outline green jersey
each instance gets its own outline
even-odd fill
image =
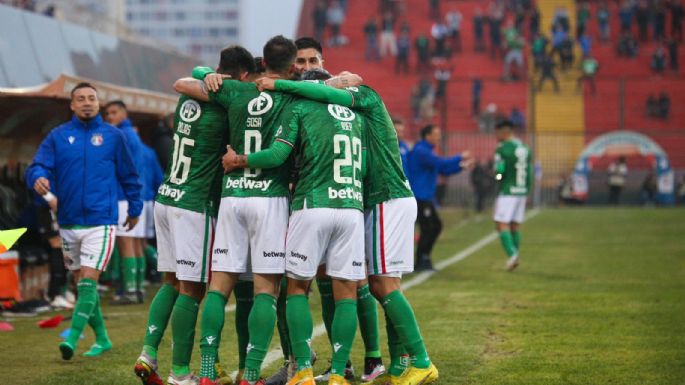
[[[499,195],[514,195],[523,196],[527,195],[530,190],[532,183],[532,179],[531,154],[529,148],[518,139],[512,139],[501,142],[498,146],[495,153],[495,167],[499,182]]]
[[[215,216],[217,212],[221,189],[221,180],[223,173],[219,160],[225,151],[225,147],[228,142],[228,132],[226,128],[227,115],[225,109],[210,103],[200,102],[182,95],[176,107],[173,139],[174,143],[170,162],[164,176],[164,180],[158,190],[156,201],[163,204],[198,212],[207,212]]]
[[[388,200],[413,196],[408,180],[403,171],[397,135],[388,112],[380,96],[372,89],[366,86],[356,87],[349,87],[345,90],[338,90],[324,85],[307,82],[278,81],[276,83],[276,89],[288,92],[292,92],[304,97],[327,103],[338,104],[349,107],[363,116],[365,123],[368,149],[367,160],[367,167],[374,172],[364,179],[364,204],[367,208]]]
[[[260,151],[274,140],[279,119],[282,113],[295,97],[291,95],[277,92],[260,92],[253,83],[246,83],[233,80],[225,80],[220,90],[216,93],[210,92],[210,100],[226,108],[229,112],[229,137],[232,148],[239,154],[248,154]],[[290,179],[290,167],[292,162],[288,161],[281,166],[271,169],[237,169],[225,175],[223,180],[222,197],[285,197],[289,196],[288,184]]]
[[[363,135],[363,121],[359,114],[346,107],[333,104],[324,104],[310,100],[302,99],[290,105],[289,112],[285,112],[276,140],[283,142],[299,150],[299,180],[296,186],[291,206],[293,211],[308,208],[342,208],[363,209],[363,150],[364,146]]]

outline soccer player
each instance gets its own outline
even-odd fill
[[[293,149],[297,148],[301,164],[291,207],[292,212],[286,244],[286,268],[288,279],[288,299],[286,311],[292,346],[298,371],[288,384],[313,385],[315,380],[312,371],[310,343],[313,326],[307,295],[310,285],[322,263],[326,263],[326,274],[331,277],[335,305],[330,336],[331,343],[334,350],[328,384],[349,384],[343,376],[357,328],[357,282],[365,278],[362,243],[363,231],[363,205],[362,182],[364,172],[363,163],[363,136],[362,118],[347,107],[301,99],[294,103],[284,115],[275,140],[268,149],[254,154],[238,156],[230,150],[225,159],[233,167],[277,167],[287,160]],[[323,69],[303,73],[303,79],[319,80],[331,77]],[[309,74],[322,77],[310,78]]]
[[[413,271],[413,237],[416,214],[416,203],[402,168],[397,136],[390,117],[380,96],[368,86],[352,87],[341,90],[335,88],[348,85],[348,77],[340,77],[327,80],[328,85],[269,79],[258,79],[259,88],[293,93],[314,100],[350,107],[364,117],[367,125],[368,144],[367,167],[373,172],[364,181],[365,236],[367,268],[371,292],[381,303],[385,311],[391,362],[388,372],[373,380],[372,384],[427,384],[438,380],[438,371],[429,358],[412,308],[400,289],[401,275]],[[412,356],[410,364],[404,356],[406,352]]]
[[[129,232],[122,224],[125,219],[125,214],[128,209],[123,190],[119,187],[119,222],[117,244],[122,260],[122,273],[124,293],[116,303],[124,305],[143,302],[142,279],[144,275],[145,261],[143,254],[141,242],[145,232],[144,213],[140,218],[139,225]],[[125,136],[127,145],[138,171],[144,191],[146,189],[145,185],[143,145],[128,116],[127,108],[124,102],[120,100],[115,100],[105,104],[105,118],[108,123],[121,129]]]
[[[499,182],[499,193],[496,199],[494,213],[494,219],[501,243],[508,257],[506,269],[512,272],[519,264],[519,250],[521,237],[519,228],[524,219],[526,200],[532,185],[532,158],[529,148],[513,135],[513,124],[510,120],[506,119],[496,123],[495,135],[499,143],[495,153],[495,166],[496,178]]]
[[[323,69],[323,50],[321,44],[316,39],[309,37],[303,37],[296,40],[295,43],[297,47],[297,55],[295,63],[296,71],[300,74],[312,70]]]
[[[154,212],[158,245],[158,271],[164,272],[164,282],[150,305],[148,323],[142,352],[136,363],[134,371],[145,385],[162,383],[157,373],[157,350],[170,318],[173,332],[172,371],[167,383],[174,385],[197,384],[197,379],[190,373],[189,366],[192,353],[199,303],[204,295],[205,285],[208,279],[211,249],[223,175],[219,160],[228,142],[227,115],[225,109],[217,105],[182,96],[176,108],[173,140],[174,144],[169,165],[157,194]],[[218,72],[243,81],[254,70],[254,60],[247,50],[237,45],[225,49],[221,52]]]
[[[211,384],[215,376],[214,364],[224,319],[224,306],[240,275],[251,267],[254,278],[254,301],[248,322],[249,341],[246,365],[241,384],[254,384],[259,381],[261,366],[271,341],[276,320],[276,304],[281,278],[285,270],[285,240],[288,223],[289,167],[289,163],[277,168],[269,169],[251,168],[232,171],[224,176],[217,229],[212,258],[212,275],[209,292],[203,309],[201,347],[201,381]],[[233,148],[242,155],[260,151],[264,145],[273,141],[277,128],[276,123],[293,99],[293,95],[259,91],[255,85],[222,79],[220,75],[210,74],[205,77],[205,82],[193,79],[181,79],[174,84],[177,91],[200,100],[214,102],[230,111],[229,118],[230,141]],[[291,78],[297,49],[292,41],[277,35],[264,45],[263,56],[268,78]],[[209,93],[207,88],[220,91]]]
[[[43,141],[26,173],[26,183],[42,196],[53,190],[58,199],[57,214],[66,268],[74,272],[77,283],[78,298],[74,308],[69,336],[59,346],[63,360],[68,360],[72,358],[83,329],[87,324],[95,331],[95,344],[83,355],[94,358],[113,347],[105,327],[97,291],[97,282],[101,272],[105,270],[113,248],[118,217],[117,196],[111,193],[121,185],[128,204],[127,216],[124,225],[128,231],[136,226],[143,205],[140,195],[142,187],[134,164],[126,145],[126,139],[120,130],[104,122],[99,113],[99,103],[95,87],[88,83],[79,83],[72,89],[70,107],[74,114],[71,120],[53,129]],[[54,180],[54,187],[49,183]]]

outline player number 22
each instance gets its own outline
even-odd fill
[[[354,183],[355,187],[361,188],[362,184],[360,178],[362,162],[362,144],[360,138],[351,138],[345,135],[338,134],[334,136],[334,152],[336,155],[343,154],[343,159],[334,159],[334,182],[342,184],[350,184]],[[343,176],[342,167],[352,167],[352,177]]]
[[[185,155],[185,150],[186,146],[193,147],[195,142],[194,139],[185,137],[181,138],[176,133],[173,137],[174,143],[174,147],[172,155],[172,162],[170,174],[170,182],[176,184],[183,184],[187,180],[191,164],[191,158]]]

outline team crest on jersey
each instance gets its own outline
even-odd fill
[[[73,136],[69,136],[68,139],[69,143],[72,144],[74,143],[75,139],[75,137]]]
[[[200,117],[201,113],[201,108],[198,102],[194,100],[186,100],[181,106],[179,112],[179,117],[184,121],[188,123],[194,122]]]
[[[356,116],[354,112],[350,109],[344,106],[333,104],[329,104],[328,109],[329,113],[336,119],[342,121],[348,122],[354,120]]]
[[[251,100],[248,104],[248,113],[253,116],[257,116],[262,115],[269,111],[273,106],[273,100],[271,96],[267,93],[261,92],[259,96]]]
[[[102,134],[98,133],[96,133],[92,135],[91,140],[92,145],[96,146],[100,146],[102,145],[104,140]]]

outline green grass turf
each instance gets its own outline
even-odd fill
[[[407,294],[415,308],[430,355],[440,370],[441,384],[684,384],[685,379],[685,209],[551,209],[543,211],[524,225],[520,269],[513,273],[504,272],[505,255],[496,241],[409,290]],[[35,325],[36,319],[14,321],[15,331],[0,334],[0,357],[4,368],[1,384],[139,384],[132,372],[132,365],[140,350],[147,316],[144,306],[105,307],[106,323],[116,348],[101,358],[85,359],[79,355],[92,343],[92,333],[88,330],[73,362],[61,362],[57,348],[59,330],[40,330]],[[488,217],[473,217],[461,211],[446,210],[444,214],[445,231],[434,252],[436,260],[448,258],[493,231]],[[228,313],[221,355],[230,370],[236,366],[233,314]],[[316,371],[326,368],[331,351],[324,336],[313,342],[320,358]],[[170,338],[165,337],[160,352],[162,374],[166,374],[170,366]],[[362,364],[362,344],[359,338],[354,345],[353,360],[359,371]],[[311,296],[315,322],[321,322],[317,294]],[[382,351],[387,353],[381,312]],[[264,372],[270,374],[279,367],[277,362]],[[199,367],[197,352],[193,358],[194,368]],[[278,346],[277,333],[272,346]]]

